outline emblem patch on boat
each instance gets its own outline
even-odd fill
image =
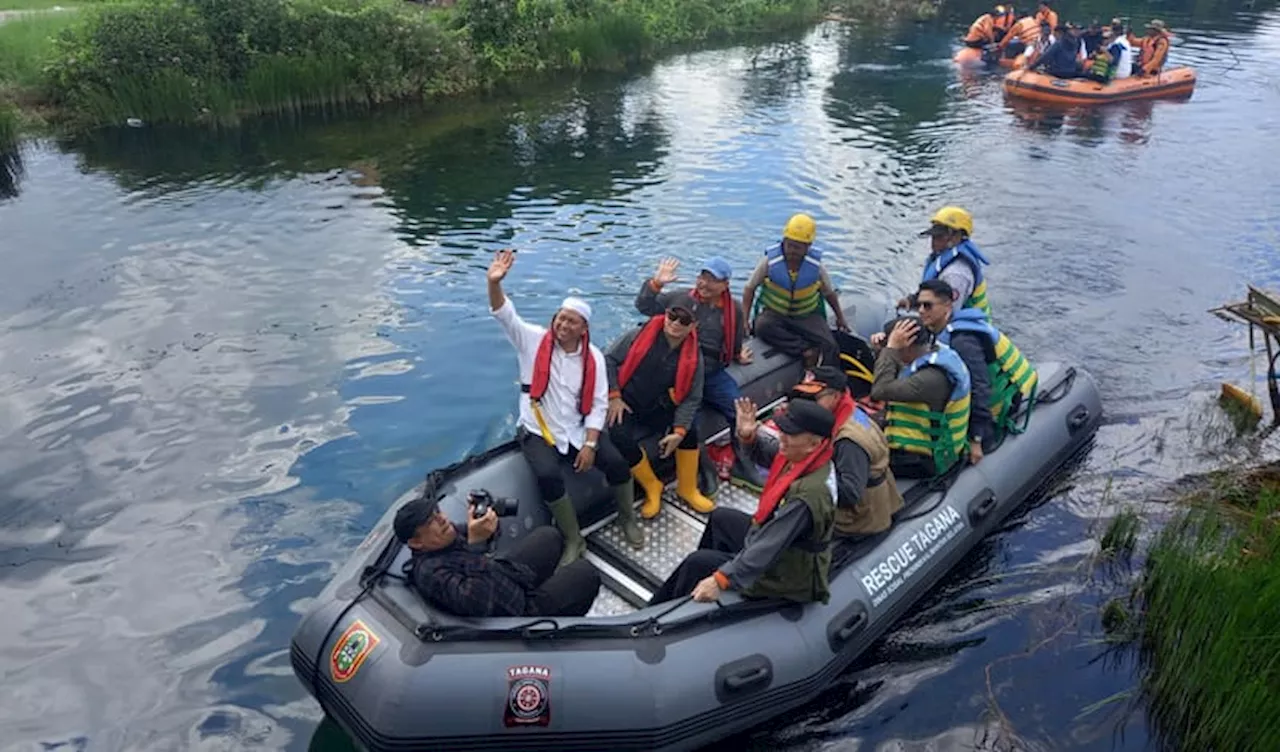
[[[1066,88],[1070,85],[1068,81],[1059,79],[1053,79],[1050,84],[1059,88]]]
[[[521,665],[507,667],[508,695],[504,716],[505,727],[526,726],[548,726],[551,720],[550,705],[550,690],[551,672],[550,668],[542,666]]]
[[[340,683],[345,682],[352,678],[365,660],[381,640],[361,620],[357,620],[345,630],[336,643],[330,657],[331,675],[334,681]]]

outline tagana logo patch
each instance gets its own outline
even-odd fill
[[[337,641],[331,654],[330,663],[332,677],[335,682],[342,683],[353,677],[363,663],[380,641],[376,634],[360,620],[356,620],[344,632]]]
[[[551,669],[543,666],[522,665],[507,667],[508,695],[504,716],[504,725],[509,728],[519,726],[548,726],[551,719],[550,692]]]

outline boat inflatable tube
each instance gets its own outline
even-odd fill
[[[322,707],[360,747],[377,752],[408,749],[489,750],[691,750],[739,733],[812,700],[1016,508],[1049,489],[1089,447],[1103,414],[1095,381],[1083,368],[1038,361],[1039,391],[1025,432],[1010,436],[977,466],[966,466],[940,481],[899,481],[907,500],[890,530],[866,540],[834,543],[830,603],[805,605],[745,600],[730,591],[714,604],[697,604],[686,598],[649,607],[644,602],[696,543],[707,518],[684,505],[669,488],[661,515],[644,523],[648,540],[643,551],[632,551],[614,524],[611,495],[599,471],[565,476],[580,509],[588,552],[605,585],[587,617],[459,619],[431,608],[399,575],[409,552],[395,540],[391,522],[402,503],[424,494],[435,496],[451,519],[465,519],[467,491],[480,488],[519,501],[515,516],[500,519],[497,552],[550,520],[531,472],[513,441],[437,471],[394,503],[308,608],[293,636],[290,654],[294,673]],[[730,368],[746,394],[764,407],[786,394],[802,374],[799,363],[754,340],[755,363]],[[876,331],[893,314],[891,306],[872,304],[848,316],[860,333]],[[716,504],[754,512],[757,497],[741,487],[725,484],[717,495]]]
[[[1086,105],[1145,99],[1190,97],[1196,84],[1196,71],[1188,66],[1165,71],[1156,76],[1134,76],[1103,84],[1087,79],[1061,79],[1042,73],[1025,70],[1012,71],[1004,79],[1003,87],[1007,95],[1034,101],[1056,104],[1073,104]]]

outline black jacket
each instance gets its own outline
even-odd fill
[[[465,617],[525,616],[527,593],[536,587],[536,574],[525,565],[497,557],[490,557],[467,545],[466,527],[456,525],[459,534],[452,545],[437,551],[415,553],[405,569],[412,583],[427,602],[453,615]]]

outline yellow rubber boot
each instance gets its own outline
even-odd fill
[[[701,493],[698,486],[699,449],[676,449],[677,489],[678,495],[695,511],[706,514],[710,513],[715,507],[715,502]]]
[[[639,463],[631,468],[632,476],[640,483],[645,495],[645,500],[641,507],[640,513],[643,518],[651,519],[659,514],[662,503],[662,495],[664,487],[662,483],[655,474],[647,457],[642,450],[642,457]]]

